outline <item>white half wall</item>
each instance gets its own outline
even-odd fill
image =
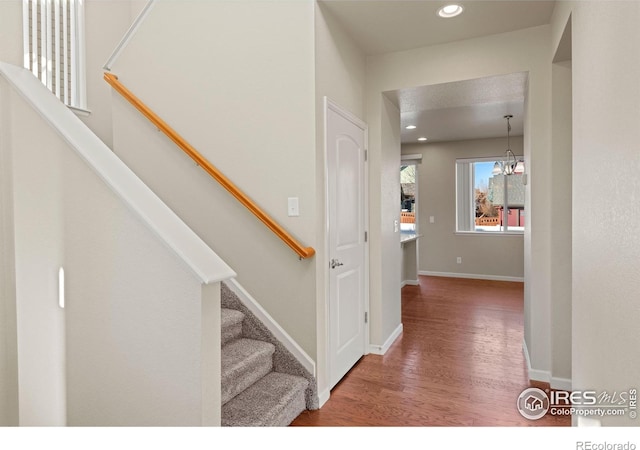
[[[219,259],[165,208],[161,215],[157,198],[147,196],[143,205],[135,204],[144,188],[132,181],[132,175],[124,167],[113,164],[113,154],[87,131],[74,115],[61,106],[41,84],[17,67],[6,73],[17,87],[34,89],[21,95],[2,88],[3,109],[7,104],[12,117],[8,124],[3,120],[2,151],[11,150],[13,183],[20,425],[157,426],[219,425],[219,373],[214,364],[219,360],[220,322],[209,313],[204,319],[201,311],[219,308],[219,297],[202,288],[202,277]],[[74,151],[68,142],[87,144],[93,153],[87,158],[103,170],[99,176],[85,161],[85,145]],[[65,269],[65,309],[59,307],[58,268]],[[25,100],[38,100],[39,114]],[[207,325],[208,339],[203,341],[203,320]],[[59,135],[49,124],[50,120],[58,125]],[[202,264],[204,271],[194,267],[194,260]],[[203,394],[209,401],[203,408]],[[207,362],[203,380],[203,361]],[[71,132],[85,132],[79,137]]]
[[[65,264],[67,276],[67,378],[68,424],[72,426],[199,426],[202,420],[201,335],[201,285],[187,266],[178,261],[165,245],[161,243],[75,155],[66,155],[65,160],[64,199],[67,209]]]
[[[67,147],[43,122],[37,114],[12,90],[8,96],[11,113],[10,135],[11,139],[15,243],[15,267],[19,384],[19,421],[21,426],[62,426],[67,425],[65,357],[65,313],[58,305],[58,270],[65,265],[64,243],[63,172],[61,153]]]

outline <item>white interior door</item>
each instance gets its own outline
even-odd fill
[[[328,199],[329,271],[329,356],[330,388],[334,387],[365,352],[366,333],[365,326],[366,297],[365,282],[366,274],[365,251],[365,169],[366,157],[365,153],[366,125],[327,100],[326,107],[326,133],[328,180]]]

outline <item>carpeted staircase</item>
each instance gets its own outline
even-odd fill
[[[222,289],[222,308],[221,312],[222,336],[222,426],[288,426],[304,409],[317,409],[317,395],[315,379],[302,366],[246,307],[224,283]]]

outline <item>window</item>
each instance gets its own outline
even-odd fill
[[[62,101],[68,106],[79,109],[86,109],[84,71],[84,32],[83,0],[23,0],[24,67],[29,70]]]
[[[416,175],[416,165],[402,165],[400,174],[401,186],[401,231],[415,232],[416,228],[416,196],[417,192]]]
[[[400,232],[412,234],[417,233],[417,225],[418,221],[417,212],[418,185],[417,174],[417,165],[421,163],[422,154],[412,154],[408,155],[401,155],[400,180],[401,192],[400,205],[401,211]]]
[[[520,233],[524,232],[525,206],[525,183],[523,174],[501,175],[492,174],[495,162],[501,159],[497,158],[484,158],[456,160],[456,190],[457,232]]]

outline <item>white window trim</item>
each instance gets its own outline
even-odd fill
[[[464,236],[514,236],[518,237],[519,236],[523,236],[524,232],[519,230],[503,231],[488,231],[479,230],[475,231],[455,231],[454,234]]]
[[[415,166],[415,205],[414,216],[415,220],[414,225],[414,229],[409,232],[418,236],[419,230],[419,213],[420,213],[418,205],[419,197],[419,187],[418,166],[422,160],[422,154],[415,155],[401,155],[401,166],[407,166],[411,165]],[[402,229],[402,222],[399,227]]]
[[[23,0],[23,27],[24,67],[28,69],[64,103],[81,116],[91,113],[87,108],[86,83],[85,38],[84,0]],[[63,65],[64,69],[58,75],[54,88],[52,62],[55,58],[56,63],[69,57],[71,61],[71,70],[67,71],[67,64]],[[37,51],[33,51],[38,43],[38,32],[40,28],[42,54],[40,58],[40,66],[46,66],[39,73]],[[66,44],[68,39],[60,39],[60,31],[64,36],[71,35],[70,46]],[[65,7],[69,2],[71,6],[71,15],[67,18],[67,8]],[[70,77],[71,83],[71,90],[64,89]],[[34,23],[30,30],[30,14]],[[40,20],[34,19],[40,11]]]
[[[455,229],[454,234],[458,235],[475,236],[524,236],[524,230],[510,230],[507,223],[506,230],[487,231],[475,229],[475,203],[472,197],[472,191],[474,184],[473,171],[469,170],[471,163],[482,162],[494,162],[503,159],[499,156],[493,157],[461,158],[455,160],[455,183],[456,189],[455,196],[456,206]],[[460,224],[466,222],[469,229],[461,229]],[[516,155],[516,160],[523,157]],[[505,196],[509,194],[505,190]]]
[[[419,153],[420,154],[402,154],[401,157],[401,162],[407,162],[407,164],[402,164],[405,165],[414,165],[421,164],[423,155]]]

